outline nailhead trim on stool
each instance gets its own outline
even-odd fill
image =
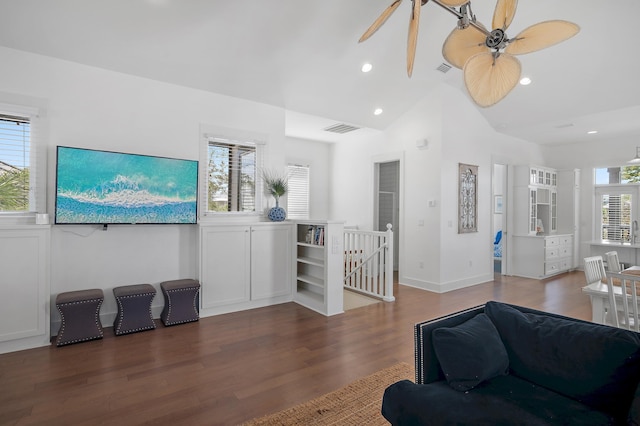
[[[114,288],[113,292],[118,305],[118,311],[115,319],[113,328],[116,335],[120,335],[154,329],[156,328],[151,309],[153,299],[156,294],[156,290],[151,284],[139,284],[135,285],[123,286]]]
[[[56,338],[56,346],[61,346],[90,340],[103,338],[103,331],[99,316],[100,308],[104,299],[104,295],[102,289],[91,289],[60,293],[56,297],[56,305],[61,317],[61,325]]]
[[[199,320],[198,300],[200,284],[197,280],[187,279],[167,281],[160,284],[165,300],[165,305],[162,313],[161,318],[165,326],[175,325]]]

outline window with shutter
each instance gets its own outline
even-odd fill
[[[38,108],[0,104],[0,212],[1,216],[21,215],[34,212],[46,212],[46,189],[45,185],[46,155],[46,148],[42,136],[44,132],[42,121],[38,116]]]
[[[256,167],[257,149],[255,144],[227,140],[219,138],[209,138],[208,142],[207,187],[207,199],[206,212],[256,212]]]
[[[630,237],[632,206],[632,194],[602,194],[601,199],[602,216],[601,227],[601,238],[606,241],[625,242],[630,242]]]
[[[293,219],[309,219],[309,178],[310,170],[309,166],[297,165],[290,164],[287,166],[288,176],[287,211],[287,217]]]

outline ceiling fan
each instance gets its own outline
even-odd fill
[[[549,20],[532,25],[510,39],[506,33],[516,12],[517,0],[497,0],[490,31],[477,20],[471,9],[471,2],[467,0],[412,0],[412,9],[409,26],[407,54],[407,73],[411,78],[414,62],[421,7],[430,1],[440,6],[458,18],[458,24],[446,39],[442,50],[444,58],[452,65],[463,70],[465,85],[473,101],[481,107],[488,107],[502,100],[518,83],[521,73],[521,63],[515,56],[540,50],[566,40],[579,32],[579,26],[571,22],[562,20]],[[403,0],[395,0],[374,22],[360,38],[359,42],[365,41],[378,30],[398,7]]]

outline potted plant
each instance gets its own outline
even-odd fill
[[[288,189],[288,176],[275,172],[266,170],[262,172],[263,179],[265,186],[265,188],[275,199],[276,206],[270,209],[268,215],[269,219],[273,221],[283,221],[286,217],[286,212],[283,208],[279,206],[279,200],[281,196],[285,195]]]

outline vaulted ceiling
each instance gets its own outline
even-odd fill
[[[411,1],[405,0],[374,37],[359,45],[358,38],[393,0],[266,0],[0,0],[0,45],[124,73],[287,108],[287,135],[334,142],[350,137],[321,130],[337,122],[365,128],[356,132],[384,129],[441,83],[465,91],[461,71],[454,68],[445,73],[437,69],[444,61],[441,52],[443,42],[456,23],[456,18],[429,1],[422,7],[416,59],[411,79],[406,74],[406,43]],[[520,56],[524,74],[534,81],[528,86],[517,86],[503,101],[490,108],[477,108],[497,131],[541,144],[572,143],[595,139],[604,141],[624,135],[640,136],[640,61],[635,28],[640,11],[639,0],[619,0],[615,2],[575,0],[521,0],[509,33],[510,37],[536,22],[560,18],[577,23],[582,29],[577,36],[545,50]],[[490,27],[495,1],[472,0],[472,8],[479,21]],[[373,63],[373,70],[365,75],[359,70],[364,62]],[[377,107],[385,110],[379,117],[372,114]],[[599,134],[587,135],[588,130],[598,130]]]

